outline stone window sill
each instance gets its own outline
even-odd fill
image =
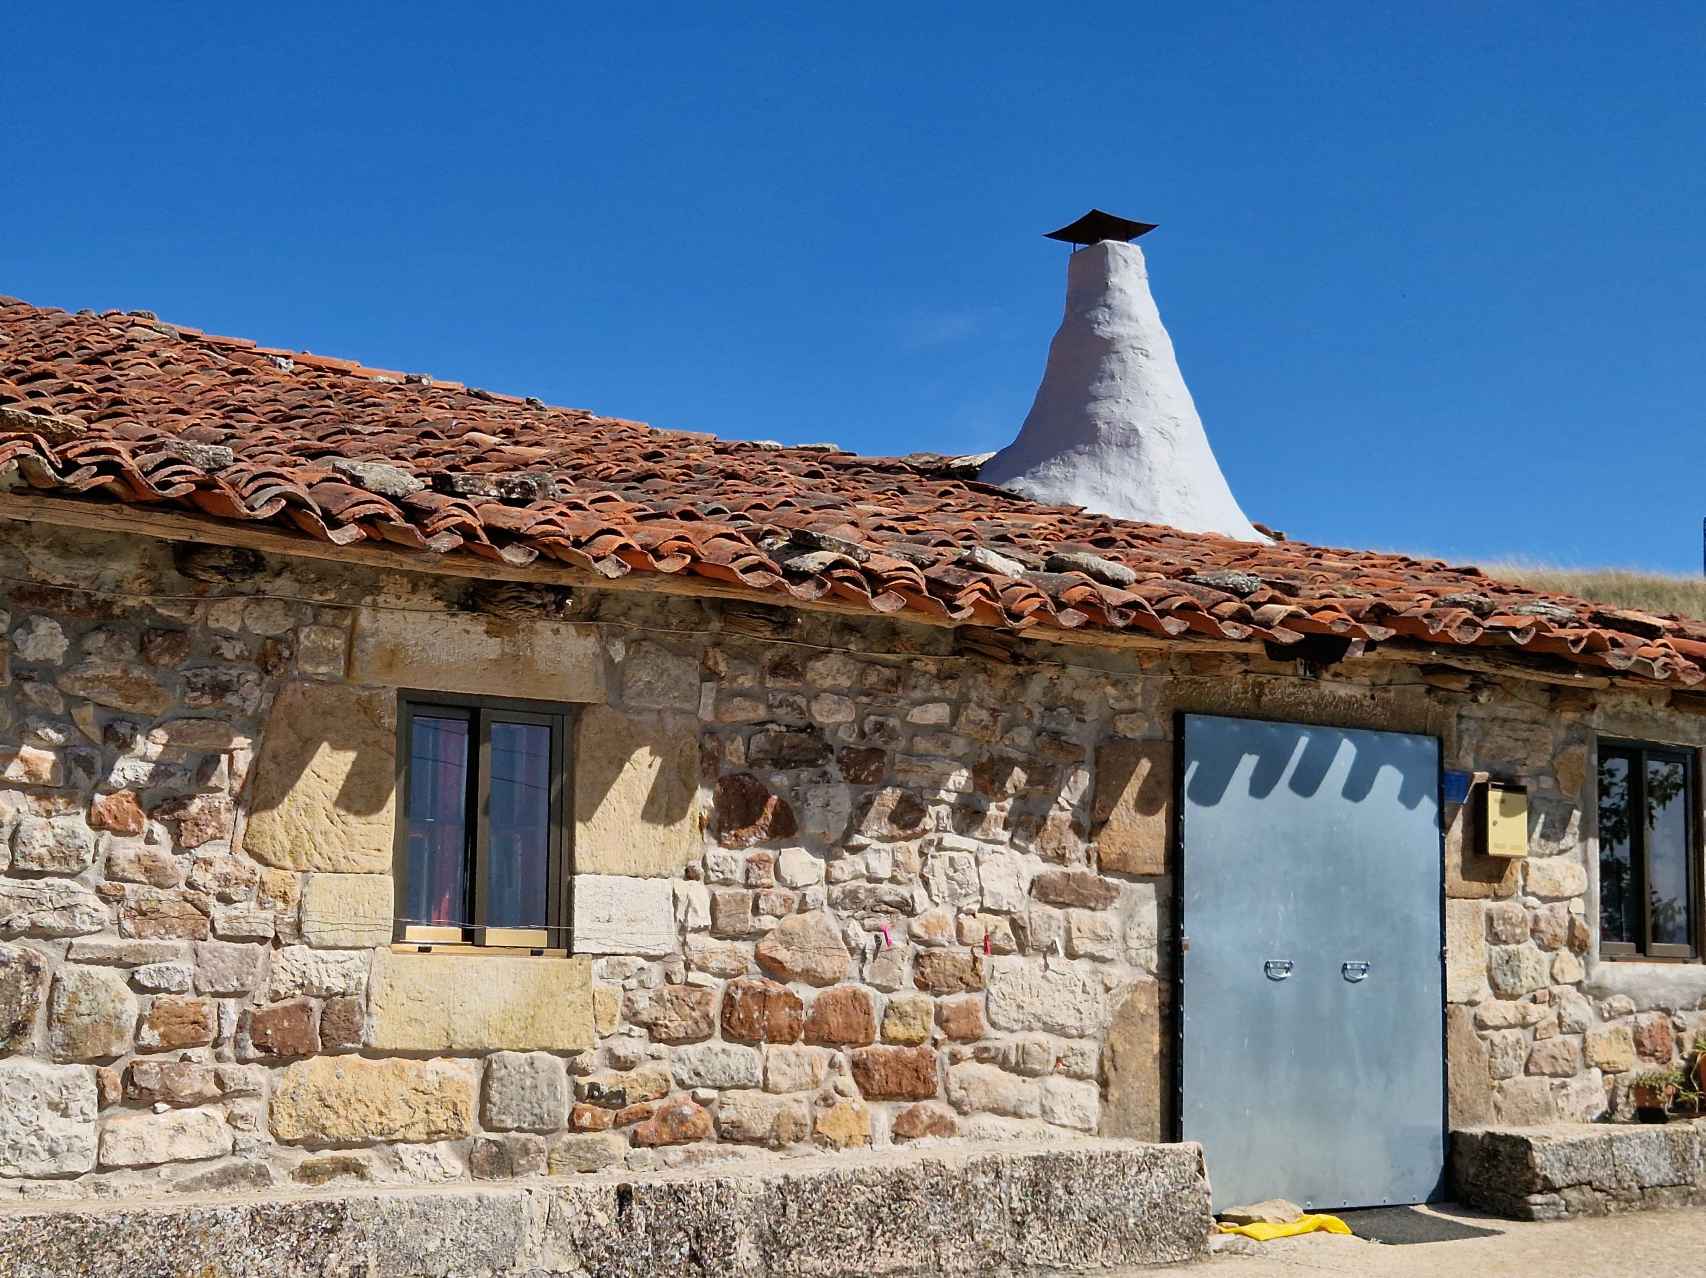
[[[1628,958],[1594,958],[1583,991],[1598,998],[1620,995],[1630,997],[1641,1008],[1679,1004],[1692,1006],[1706,996],[1706,965],[1697,960],[1656,961],[1642,957]]]

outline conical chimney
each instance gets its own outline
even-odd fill
[[[1144,253],[1128,240],[1153,227],[1094,212],[1050,236],[1089,245],[1069,255],[1065,317],[1051,344],[1045,372],[1032,407],[1016,439],[982,467],[978,478],[1043,503],[1077,505],[1105,515],[1264,542],[1234,499],[1211,448],[1150,291]]]

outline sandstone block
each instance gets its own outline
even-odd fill
[[[1023,1118],[1035,1118],[1041,1115],[1041,1093],[1037,1081],[1009,1074],[996,1067],[975,1062],[966,1062],[949,1067],[947,1074],[947,1097],[960,1113],[988,1113]]]
[[[765,1090],[772,1093],[786,1093],[815,1091],[825,1082],[834,1059],[834,1052],[824,1048],[807,1046],[771,1046],[764,1049]]]
[[[94,1071],[84,1066],[55,1066],[27,1060],[0,1061],[0,1175],[34,1177],[80,1174],[94,1169],[98,1142],[96,1132],[97,1096]]]
[[[512,620],[483,615],[436,614],[428,620],[411,613],[364,610],[357,614],[352,643],[349,678],[352,683],[573,703],[605,702],[606,682],[603,648],[595,631],[566,623],[544,620]]]
[[[71,696],[79,697],[101,706],[132,712],[151,718],[159,716],[171,706],[172,699],[153,671],[140,664],[92,659],[64,672],[55,682],[59,690]]]
[[[29,745],[0,746],[0,780],[30,786],[59,787],[64,781],[63,759],[57,751]]]
[[[936,1095],[938,1090],[936,1053],[928,1047],[872,1046],[858,1049],[851,1053],[851,1065],[853,1076],[863,1095],[870,1100],[922,1100]]]
[[[1104,910],[1117,903],[1120,892],[1119,885],[1089,870],[1051,869],[1040,873],[1031,881],[1031,893],[1036,899],[1058,907],[1075,907],[1093,910]]]
[[[813,1001],[804,1030],[805,1041],[813,1044],[833,1046],[862,1045],[874,1043],[878,1028],[871,994],[857,986],[839,986],[821,992]]]
[[[647,1027],[654,1041],[677,1044],[702,1041],[711,1037],[715,1030],[716,992],[704,986],[665,986],[636,1001],[628,1016],[635,1023]]]
[[[38,1009],[41,1005],[47,982],[47,965],[45,959],[35,951],[26,947],[0,944],[0,1053],[22,1050],[29,1043]]]
[[[73,875],[86,868],[93,862],[95,851],[94,839],[84,822],[74,817],[51,818],[24,817],[18,824],[13,836],[12,861],[13,869],[43,873]]]
[[[194,972],[189,963],[177,962],[164,962],[139,966],[132,971],[132,981],[141,990],[158,993],[185,993],[192,988]]]
[[[1090,837],[1096,841],[1098,864],[1101,870],[1133,875],[1165,874],[1173,784],[1173,752],[1171,743],[1114,740],[1101,742],[1096,751]]]
[[[98,896],[82,883],[64,879],[0,880],[0,935],[30,934],[49,937],[81,936],[101,931],[108,925],[108,912]]]
[[[1524,881],[1525,889],[1534,896],[1545,898],[1570,898],[1584,895],[1587,889],[1587,873],[1584,867],[1569,856],[1525,859]]]
[[[788,887],[798,889],[807,887],[823,881],[825,872],[824,862],[802,848],[788,848],[781,851],[776,861],[776,873],[781,882]]]
[[[172,1110],[163,1114],[127,1114],[108,1118],[101,1131],[99,1145],[99,1163],[105,1167],[139,1167],[220,1157],[231,1152],[235,1135],[218,1111],[209,1109]]]
[[[214,1041],[217,1031],[217,1017],[213,1003],[203,999],[173,995],[160,995],[153,998],[137,1032],[137,1049],[143,1051],[173,1050],[209,1045]]]
[[[251,778],[251,809],[243,839],[244,850],[263,864],[281,869],[388,874],[393,850],[396,727],[394,694],[334,684],[287,683],[275,700]]]
[[[1088,1037],[1100,1032],[1106,1016],[1105,996],[1100,979],[1091,972],[1074,967],[1044,968],[1034,960],[1013,957],[992,959],[988,965],[988,1018],[993,1025],[1003,1030],[1042,1030],[1070,1037]]]
[[[592,1104],[612,1108],[619,1108],[664,1097],[673,1089],[672,1075],[664,1065],[654,1063],[626,1071],[603,1072],[574,1079],[577,1098]]]
[[[601,1171],[620,1163],[628,1149],[627,1143],[621,1136],[611,1133],[565,1133],[549,1143],[547,1150],[547,1165],[549,1173],[554,1176]]]
[[[235,810],[230,797],[222,794],[197,794],[167,801],[154,810],[155,817],[174,826],[178,846],[186,849],[197,848],[214,841],[229,839],[232,832]],[[253,867],[246,867],[250,877],[254,874]]]
[[[320,1033],[322,1050],[333,1051],[362,1047],[365,1039],[365,1004],[359,996],[329,998],[323,1002],[320,1020]]]
[[[211,930],[208,914],[195,903],[178,893],[148,888],[137,888],[126,896],[119,910],[119,929],[125,936],[141,939],[207,940]]]
[[[1448,1122],[1452,1128],[1482,1126],[1492,1119],[1492,1079],[1489,1048],[1475,1029],[1473,1008],[1461,1005],[1453,1005],[1446,1008],[1446,1045]]]
[[[632,1136],[633,1145],[641,1148],[684,1144],[707,1139],[712,1135],[713,1125],[710,1113],[690,1100],[682,1098],[659,1105],[651,1116],[635,1127]]]
[[[565,1125],[569,1102],[569,1089],[563,1061],[543,1052],[497,1052],[486,1061],[482,1107],[482,1122],[487,1128],[498,1130],[556,1131]]]
[[[1028,883],[1027,872],[1024,861],[1013,853],[995,852],[982,854],[978,861],[982,910],[1004,913],[1021,913],[1028,905]]]
[[[192,1106],[205,1104],[219,1099],[222,1094],[214,1067],[193,1062],[135,1060],[129,1066],[125,1074],[124,1095],[148,1105]]]
[[[764,783],[751,773],[734,773],[718,779],[713,798],[714,834],[723,847],[739,849],[774,840],[790,838],[798,832],[798,823],[792,808],[785,799],[772,793]]]
[[[668,878],[638,878],[618,875],[576,874],[574,888],[574,947],[578,954],[630,954],[660,956],[680,952],[680,943],[675,924],[672,886]]]
[[[1530,1051],[1525,1069],[1527,1074],[1554,1077],[1572,1077],[1582,1069],[1582,1050],[1580,1042],[1572,1037],[1555,1037],[1536,1042]]]
[[[760,1144],[779,1148],[806,1140],[811,1135],[812,1123],[809,1103],[802,1099],[774,1096],[752,1091],[732,1091],[719,1098],[716,1116],[717,1134],[725,1141]]]
[[[868,1108],[862,1102],[847,1100],[834,1103],[818,1110],[815,1118],[814,1139],[818,1144],[835,1149],[869,1146],[871,1139],[871,1117]]]
[[[291,1063],[279,1076],[270,1110],[270,1128],[275,1139],[288,1144],[358,1144],[385,1141],[421,1142],[464,1138],[472,1134],[475,1102],[475,1073],[471,1063],[442,1060],[368,1059],[341,1055]]]
[[[1583,1053],[1588,1063],[1606,1073],[1630,1071],[1636,1066],[1636,1047],[1634,1035],[1626,1024],[1592,1030],[1586,1034],[1583,1044]]]
[[[301,937],[307,945],[318,948],[349,949],[387,945],[393,936],[394,881],[389,875],[367,874],[316,873],[306,876],[301,893]]]
[[[761,1077],[761,1056],[754,1048],[719,1042],[708,1042],[679,1048],[672,1053],[671,1059],[676,1085],[684,1091],[703,1086],[719,1090],[758,1087]]]
[[[759,942],[756,948],[756,960],[764,972],[782,982],[798,981],[817,986],[828,986],[846,978],[851,969],[851,959],[834,916],[825,910],[787,916]]]
[[[493,955],[399,954],[381,948],[375,952],[369,986],[370,1033],[367,1046],[381,1051],[590,1050],[595,1044],[592,1016],[591,961],[582,957],[541,959]]]
[[[988,1029],[984,1012],[984,998],[980,993],[940,999],[936,1008],[936,1022],[945,1038],[958,1042],[973,1042],[984,1037]]]
[[[926,1042],[930,1038],[934,1014],[934,1002],[926,995],[899,994],[889,999],[882,1018],[881,1035],[886,1043],[914,1045]]]
[[[268,950],[262,946],[210,941],[195,945],[195,986],[201,993],[235,995],[259,992],[263,986],[262,973]]]
[[[149,845],[137,840],[116,840],[109,845],[104,870],[105,877],[112,881],[144,884],[159,888],[168,888],[182,885],[185,879],[185,866],[168,848]]]
[[[322,951],[303,945],[283,947],[273,953],[268,991],[272,1000],[279,1000],[306,996],[321,997],[358,994],[366,987],[370,957],[369,951]]]
[[[939,1138],[951,1138],[958,1134],[958,1124],[951,1111],[938,1104],[925,1103],[908,1106],[895,1115],[892,1130],[895,1141],[905,1141],[932,1137]]]
[[[1531,946],[1493,946],[1489,954],[1488,977],[1495,992],[1503,998],[1516,998],[1549,985],[1551,964],[1548,956]]]
[[[259,1054],[283,1057],[310,1056],[322,1049],[315,1022],[315,1007],[312,999],[296,998],[287,1001],[253,1009],[246,1014],[247,1032],[253,1049]]]
[[[798,1041],[802,1033],[804,1012],[801,998],[785,986],[769,979],[748,977],[732,981],[724,988],[722,1008],[723,1037],[730,1040],[751,1043],[775,1042],[786,1043]]]
[[[982,957],[976,953],[957,950],[930,950],[919,953],[914,960],[914,981],[918,988],[938,994],[964,993],[984,989],[984,967]]]
[[[1446,998],[1449,1003],[1469,1003],[1485,997],[1488,983],[1488,958],[1486,908],[1480,900],[1447,899],[1446,904],[1445,929],[1446,957]]]
[[[53,983],[49,1006],[48,1047],[54,1059],[62,1061],[100,1060],[129,1052],[139,1007],[122,972],[104,968],[68,966],[61,968]]]
[[[1530,924],[1528,914],[1518,902],[1494,902],[1485,907],[1486,939],[1494,944],[1507,945],[1520,944],[1530,936]]]
[[[701,853],[697,720],[679,715],[636,715],[601,706],[583,709],[578,727],[574,777],[576,869],[584,873],[624,876],[672,876]]]
[[[1100,1092],[1096,1083],[1049,1075],[1040,1080],[1041,1115],[1049,1123],[1085,1132],[1096,1132],[1100,1119]]]

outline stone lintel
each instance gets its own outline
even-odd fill
[[[559,622],[509,619],[488,615],[433,615],[366,609],[356,616],[349,677],[351,683],[554,702],[603,702],[606,698],[605,659],[596,631]]]

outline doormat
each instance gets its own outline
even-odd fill
[[[1500,1230],[1480,1227],[1414,1207],[1383,1207],[1354,1210],[1343,1210],[1337,1213],[1358,1237],[1389,1245],[1407,1245],[1452,1241],[1500,1234]]]

